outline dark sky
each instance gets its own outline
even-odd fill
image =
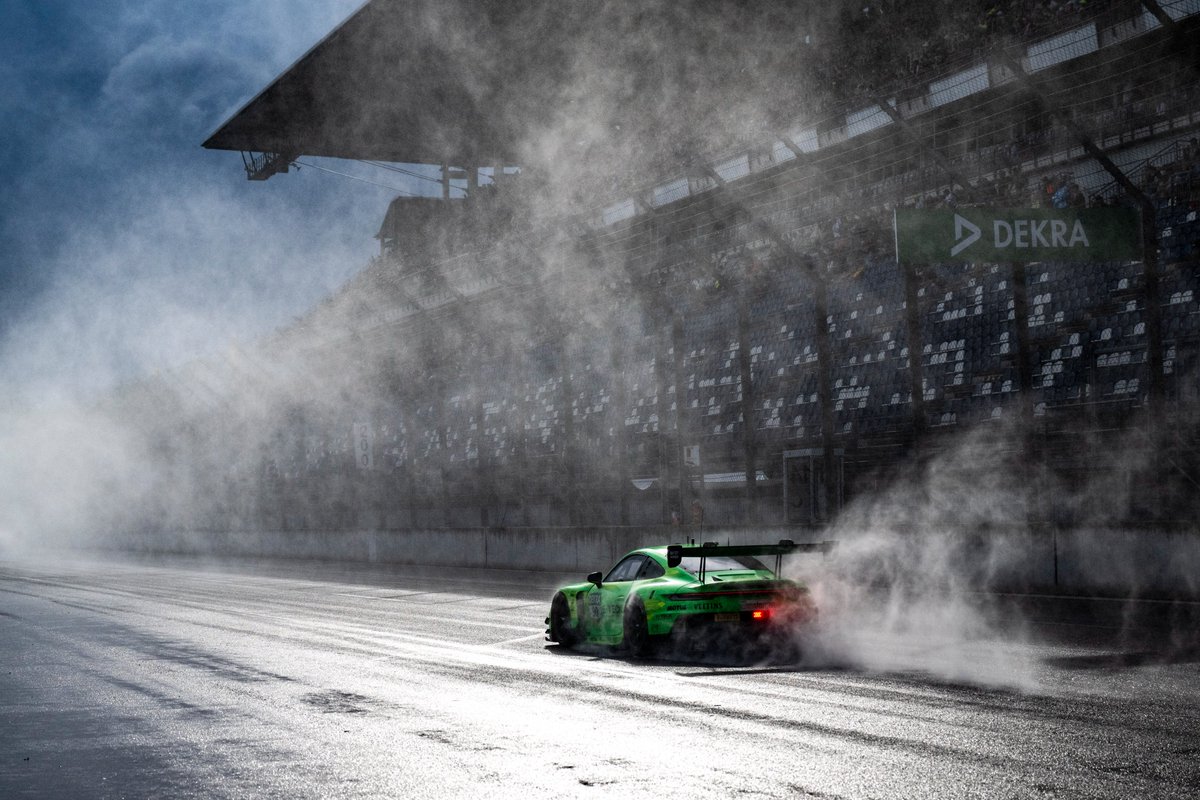
[[[6,190],[0,193],[0,387],[5,399],[35,399],[43,392],[90,390],[139,374],[168,368],[285,325],[364,265],[377,249],[372,237],[395,191],[309,169],[254,183],[245,180],[237,153],[204,151],[199,144],[234,111],[359,6],[360,0],[297,3],[291,0],[168,2],[162,0],[0,0],[0,118],[3,122],[0,175]],[[397,188],[414,189],[401,175],[353,163],[323,162]]]

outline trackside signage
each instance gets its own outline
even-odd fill
[[[1088,261],[1133,260],[1141,257],[1138,212],[1127,209],[971,209],[952,210],[897,209],[895,213],[895,233],[898,260],[914,263],[934,263],[956,261],[983,261],[990,262],[1051,260],[1068,261]]]

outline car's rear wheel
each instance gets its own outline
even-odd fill
[[[652,647],[645,610],[641,601],[636,598],[627,604],[624,615],[623,636],[624,645],[631,655],[638,657],[645,657],[651,654]]]
[[[566,596],[561,592],[556,594],[552,600],[550,615],[550,639],[566,647],[572,647],[577,641],[577,636],[575,630],[570,622],[570,611]]]

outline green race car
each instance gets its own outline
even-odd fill
[[[636,656],[648,655],[656,644],[674,636],[734,635],[755,640],[786,633],[815,620],[817,611],[805,586],[778,576],[783,555],[798,552],[829,552],[834,542],[798,544],[787,539],[774,544],[721,546],[714,543],[641,548],[626,555],[604,576],[599,571],[588,575],[587,582],[563,587],[552,598],[546,640],[568,647],[581,643],[620,645]],[[758,560],[757,556],[775,556],[774,571]]]

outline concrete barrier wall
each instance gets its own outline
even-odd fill
[[[209,531],[197,532],[169,531],[120,536],[122,548],[133,551],[227,556],[329,559],[449,567],[591,572],[606,569],[628,551],[649,544],[687,541],[689,537],[728,544],[774,541],[797,533],[784,530],[740,529],[725,531],[696,531],[685,528],[664,526],[614,527],[575,528],[446,529],[373,531],[275,531],[255,532]]]
[[[1068,587],[1080,587],[1108,594],[1124,595],[1167,594],[1175,596],[1200,597],[1200,535],[1192,532],[1158,532],[1115,530],[1079,531],[1057,535],[1058,570],[1060,583]]]
[[[727,544],[772,542],[784,537],[801,541],[823,539],[821,533],[783,528],[748,528],[695,531],[685,527],[622,527],[406,530],[376,531],[165,532],[123,537],[123,549],[131,551],[241,557],[325,559],[461,568],[484,568],[586,573],[606,569],[627,551],[649,544],[686,541],[690,537]],[[1188,532],[1092,530],[1065,532],[992,532],[967,536],[926,534],[930,547],[952,548],[956,574],[962,585],[986,591],[1053,591],[1124,596],[1157,595],[1200,597],[1200,535]],[[910,549],[884,548],[882,557],[905,558]],[[926,547],[921,534],[910,534],[905,540]],[[855,534],[842,532],[840,536],[850,546]]]

